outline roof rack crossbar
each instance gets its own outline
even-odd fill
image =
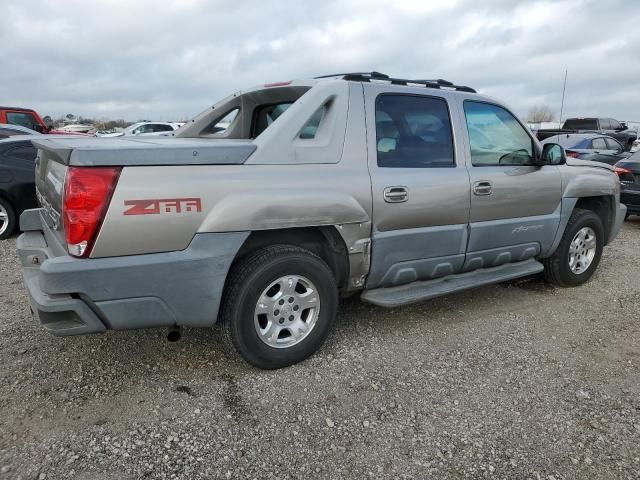
[[[471,93],[478,93],[472,87],[457,85],[449,81],[442,79],[430,80],[420,79],[416,80],[390,77],[391,76],[375,71],[371,72],[357,72],[326,75],[315,77],[317,79],[335,77],[341,77],[345,80],[350,81],[360,81],[369,82],[373,80],[387,81],[395,85],[410,85],[408,84],[422,85],[428,88],[434,88],[439,89],[442,87],[456,89],[454,90]]]
[[[314,79],[330,78],[335,77],[361,77],[368,76],[369,78],[384,79],[388,79],[389,76],[379,72],[373,71],[371,72],[353,72],[341,73],[325,75],[314,77]]]

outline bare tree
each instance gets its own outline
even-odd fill
[[[551,108],[546,105],[539,105],[531,108],[528,113],[527,117],[527,121],[531,123],[549,122],[553,121],[555,117],[554,113]]]

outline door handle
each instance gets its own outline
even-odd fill
[[[391,187],[386,187],[383,192],[384,201],[388,203],[400,203],[408,201],[408,191],[407,187],[399,186],[393,186]]]
[[[492,185],[490,182],[486,181],[479,181],[474,183],[473,187],[473,191],[475,195],[479,196],[483,196],[490,195],[492,192]]]

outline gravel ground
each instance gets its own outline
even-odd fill
[[[255,370],[223,346],[218,330],[189,330],[178,343],[167,343],[164,330],[121,332],[74,338],[53,338],[32,321],[15,256],[15,238],[0,244],[0,477],[14,479],[72,479],[337,478],[478,478],[583,479],[640,478],[640,274],[637,257],[640,234],[640,220],[627,222],[618,238],[606,251],[593,281],[576,289],[554,289],[538,279],[482,288],[404,308],[385,310],[351,300],[343,302],[334,334],[320,353],[304,363],[284,370],[268,372]]]

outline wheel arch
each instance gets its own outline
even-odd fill
[[[602,195],[601,196],[583,197],[579,198],[576,203],[574,209],[578,208],[592,211],[598,215],[602,222],[604,230],[604,245],[607,245],[609,240],[610,235],[615,219],[615,200],[614,196]]]
[[[340,291],[344,290],[348,284],[350,268],[348,250],[344,240],[336,228],[332,226],[321,226],[317,227],[307,227],[252,231],[236,254],[231,267],[252,252],[267,246],[281,244],[298,246],[306,249],[319,256],[329,266],[335,277]]]
[[[16,212],[17,213],[16,203],[15,199],[10,193],[3,189],[0,189],[0,198],[8,202],[11,206]]]
[[[615,219],[615,197],[610,195],[596,195],[598,196],[576,197],[562,197],[561,214],[560,222],[553,241],[550,248],[541,255],[540,258],[547,258],[554,254],[561,241],[570,218],[576,208],[588,210],[592,211],[598,215],[602,222],[604,230],[604,245],[608,244],[610,235]]]

